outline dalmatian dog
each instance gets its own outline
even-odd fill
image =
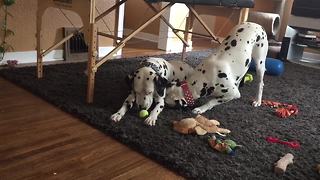
[[[161,58],[150,58],[141,63],[139,68],[134,72],[127,77],[127,82],[132,88],[131,92],[125,100],[121,108],[109,118],[116,122],[120,121],[125,114],[129,109],[133,107],[134,102],[140,110],[149,110],[152,104],[155,103],[155,106],[148,117],[144,120],[147,125],[154,126],[156,122],[158,116],[164,107],[164,100],[166,93],[166,88],[169,82],[175,81],[186,80],[189,75],[193,73],[193,68],[187,64],[182,61],[167,61]]]
[[[240,98],[239,85],[248,69],[252,58],[254,60],[256,67],[258,84],[257,93],[253,102],[254,107],[260,106],[262,97],[264,82],[263,84],[263,79],[265,71],[265,61],[268,49],[268,44],[267,35],[263,27],[255,23],[245,22],[233,28],[228,36],[224,40],[214,53],[200,63],[196,68],[194,72],[186,81],[178,83],[171,83],[171,87],[168,87],[165,102],[170,106],[180,105],[181,106],[193,106],[195,100],[202,97],[210,98],[206,103],[191,110],[195,114],[201,114],[211,109],[215,106],[229,101],[233,99]],[[187,105],[180,103],[183,101],[187,101]]]

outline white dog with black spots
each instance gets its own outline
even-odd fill
[[[134,106],[134,102],[140,110],[149,110],[152,104],[155,103],[155,107],[150,113],[150,114],[145,120],[146,125],[155,126],[158,116],[164,107],[164,99],[166,94],[166,90],[167,84],[173,81],[178,81],[187,80],[187,77],[194,72],[192,67],[182,61],[167,61],[161,58],[149,58],[145,61],[143,61],[138,69],[127,77],[127,81],[131,88],[131,92],[124,102],[121,108],[109,118],[116,122],[120,121],[128,110]]]
[[[172,83],[171,87],[167,88],[167,95],[164,101],[169,105],[174,106],[178,103],[182,106],[186,106],[185,104],[181,104],[182,101],[187,101],[187,105],[192,106],[195,100],[201,97],[211,98],[206,103],[198,107],[194,108],[192,112],[196,114],[201,114],[211,109],[215,106],[229,101],[233,99],[240,98],[239,85],[242,79],[247,72],[252,59],[255,61],[258,84],[257,93],[253,102],[254,107],[260,106],[262,97],[264,82],[263,84],[263,79],[265,71],[265,62],[268,50],[268,42],[267,35],[263,27],[255,23],[245,22],[233,28],[228,36],[224,40],[214,53],[200,63],[196,68],[194,72],[186,81],[178,83]]]

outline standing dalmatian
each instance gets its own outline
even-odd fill
[[[141,110],[148,110],[154,102],[155,103],[155,107],[150,113],[149,117],[145,119],[145,123],[151,126],[154,126],[156,122],[158,116],[164,107],[164,100],[166,93],[166,89],[168,82],[175,81],[186,80],[189,75],[193,73],[193,68],[187,64],[181,61],[167,61],[161,58],[150,58],[147,60],[142,62],[137,70],[133,74],[128,75],[127,80],[128,83],[132,88],[131,92],[124,102],[121,108],[109,118],[116,122],[120,121],[127,111],[132,108],[135,102],[137,106]]]
[[[195,99],[202,97],[211,98],[208,102],[198,107],[194,108],[192,112],[196,114],[201,114],[211,109],[215,106],[229,101],[233,99],[240,98],[239,85],[242,79],[246,73],[250,64],[252,58],[255,61],[257,74],[258,85],[257,92],[253,105],[255,107],[260,106],[263,92],[263,79],[265,71],[265,61],[268,49],[268,44],[267,35],[263,27],[255,23],[245,22],[233,28],[228,36],[224,40],[215,53],[212,54],[197,66],[193,74],[185,81],[181,83],[172,83],[170,88],[167,88],[167,95],[165,101],[168,105],[174,106],[178,104],[183,105],[181,102],[186,101],[188,106],[192,106]]]

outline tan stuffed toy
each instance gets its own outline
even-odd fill
[[[190,134],[195,132],[198,135],[204,135],[207,133],[212,133],[227,134],[231,132],[230,130],[217,127],[221,124],[216,120],[210,120],[203,116],[199,115],[197,115],[196,118],[186,118],[179,121],[175,121],[173,122],[173,126],[174,130],[180,133],[185,134]]]

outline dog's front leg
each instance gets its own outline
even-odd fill
[[[201,114],[211,109],[215,106],[220,104],[225,103],[231,100],[236,99],[241,97],[239,90],[236,88],[235,88],[231,91],[230,91],[219,98],[215,98],[208,101],[208,102],[201,106],[193,109],[192,112],[195,114]]]
[[[113,121],[117,122],[121,120],[124,115],[128,110],[129,109],[133,107],[133,104],[135,100],[135,97],[134,92],[131,92],[124,102],[122,106],[117,112],[118,113],[115,113],[109,118]]]
[[[147,125],[154,126],[156,123],[157,118],[161,111],[163,110],[164,106],[164,97],[158,96],[155,100],[156,104],[155,108],[152,110],[149,117],[145,119],[145,122]]]

